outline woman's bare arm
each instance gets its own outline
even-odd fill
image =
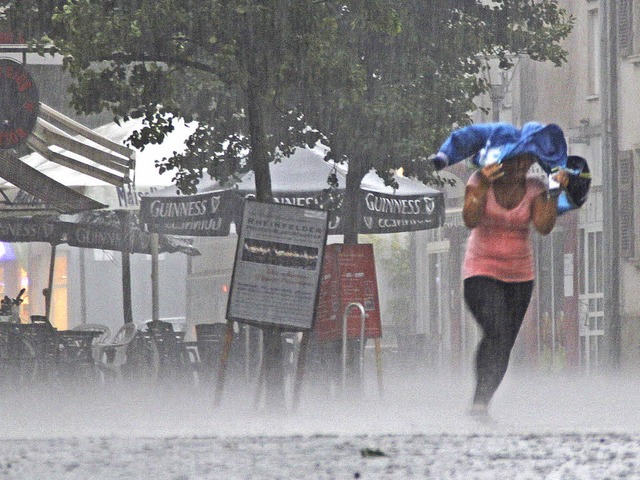
[[[467,185],[465,191],[465,195],[462,216],[463,214],[463,220],[468,229],[472,229],[478,226],[483,216],[486,202],[487,193],[493,181],[503,175],[501,164],[494,164],[485,167],[479,171],[480,181],[474,185]]]
[[[556,223],[557,217],[558,195],[549,195],[548,192],[543,192],[534,200],[532,208],[532,220],[536,231],[545,236],[552,231]],[[566,172],[560,171],[555,177],[562,187],[566,188],[569,179]]]
[[[550,196],[545,191],[535,198],[532,208],[533,208],[532,216],[533,224],[537,232],[545,236],[553,230],[557,217],[557,208],[558,198]]]

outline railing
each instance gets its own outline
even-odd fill
[[[342,383],[343,393],[346,387],[347,367],[347,348],[348,326],[348,316],[351,309],[356,307],[360,312],[360,344],[359,367],[360,383],[361,387],[364,375],[364,360],[365,326],[366,313],[362,304],[357,302],[352,302],[347,305],[344,312],[342,322]]]

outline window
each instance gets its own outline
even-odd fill
[[[627,56],[631,55],[633,51],[632,18],[632,7],[633,3],[632,0],[619,0],[617,13],[618,27],[618,44],[621,57],[622,56]]]
[[[629,150],[619,152],[618,157],[618,203],[617,208],[619,215],[619,243],[620,255],[622,258],[631,259],[635,257],[635,240],[636,242],[634,215],[634,152]]]
[[[620,55],[624,57],[632,56],[640,54],[640,1],[636,0],[618,0],[617,9],[618,44]]]

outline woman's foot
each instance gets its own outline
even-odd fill
[[[469,412],[469,413],[472,417],[481,418],[485,418],[489,416],[488,409],[488,405],[486,404],[478,403],[474,403],[471,408]]]

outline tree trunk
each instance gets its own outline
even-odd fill
[[[344,201],[342,209],[342,217],[344,232],[344,244],[358,244],[358,234],[361,214],[360,209],[359,194],[361,181],[366,173],[360,162],[352,160],[349,165],[349,169],[347,175]]]
[[[131,227],[131,222],[130,218],[131,212],[127,210],[117,210],[117,214],[120,224],[123,239],[121,252],[122,272],[123,304],[123,311],[124,323],[133,323],[132,298],[131,275],[131,251],[130,247]]]
[[[250,155],[251,166],[255,174],[256,194],[256,201],[265,203],[273,201],[269,162],[269,147],[265,119],[265,113],[267,109],[266,96],[267,85],[266,70],[258,41],[260,36],[256,31],[257,28],[251,14],[249,14],[247,33],[248,38],[247,59],[247,66],[249,74],[247,96],[247,104],[251,150]],[[282,354],[281,335],[279,329],[265,328],[263,358],[263,366],[265,378],[265,407],[272,411],[282,411],[285,407],[284,384],[284,374],[282,362]]]
[[[249,125],[251,149],[251,162],[255,174],[256,196],[257,202],[273,202],[269,164],[269,154],[264,122],[263,98],[260,91],[261,86],[249,81],[250,85],[248,99]],[[281,411],[285,409],[284,386],[284,375],[282,361],[282,348],[280,331],[276,329],[266,328],[264,338],[263,365],[265,377],[265,407],[271,411]]]
[[[249,81],[248,104],[248,112],[251,152],[250,159],[252,168],[255,174],[256,192],[256,201],[265,203],[273,201],[270,171],[269,166],[269,148],[265,128],[264,111],[266,107],[262,91],[263,87],[257,78],[253,78]]]

